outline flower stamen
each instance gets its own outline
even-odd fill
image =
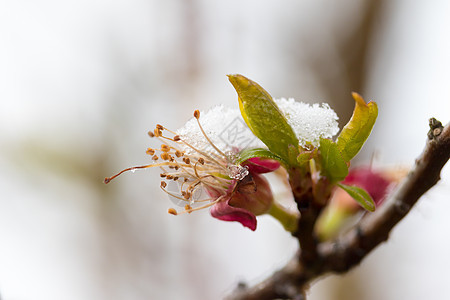
[[[211,202],[210,202],[207,204],[196,208],[192,208],[192,207],[187,205],[183,208],[185,208],[185,210],[180,212],[177,211],[173,208],[169,208],[168,213],[174,215],[178,215],[186,213],[191,213],[195,211],[202,210],[202,209],[210,207],[219,202],[222,200],[223,200],[224,196],[220,196],[220,197]],[[207,199],[204,201],[209,200],[214,200],[212,199]]]
[[[147,148],[146,152],[153,162],[147,165],[127,168],[111,177],[105,178],[104,182],[108,183],[113,179],[125,172],[154,167],[160,167],[162,171],[160,174],[161,180],[160,188],[185,209],[179,212],[172,208],[167,211],[171,214],[176,215],[184,213],[188,213],[212,206],[221,201],[229,194],[229,187],[236,184],[236,180],[240,180],[248,174],[248,167],[235,165],[231,155],[223,153],[208,135],[200,122],[200,113],[197,109],[194,114],[197,124],[192,124],[199,129],[191,129],[199,133],[205,147],[198,146],[195,141],[190,139],[190,131],[181,135],[157,123],[153,131],[148,132],[149,137],[156,138],[161,142],[160,148]],[[179,181],[177,191],[172,191],[169,181]],[[203,196],[199,193],[202,189],[206,190],[212,198]],[[198,208],[193,205],[201,203]]]
[[[200,114],[199,110],[195,110],[194,114],[194,118],[195,117],[199,127],[202,133],[211,146],[221,155],[224,157],[226,157],[226,155],[219,149],[217,147],[209,138],[207,134],[205,132],[199,120]]]
[[[183,166],[178,163],[168,162],[161,162],[163,163],[158,163],[154,164],[139,166],[131,167],[124,169],[116,174],[110,177],[106,177],[104,180],[104,183],[108,183],[123,173],[127,172],[128,171],[132,171],[139,169],[144,169],[153,167],[170,166]],[[190,166],[186,165],[184,166],[188,167]]]

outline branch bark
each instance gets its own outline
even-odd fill
[[[430,119],[430,130],[424,151],[416,160],[415,165],[404,180],[375,213],[369,214],[354,228],[342,237],[330,242],[321,243],[317,245],[317,251],[314,256],[316,260],[314,264],[304,260],[301,252],[297,253],[286,266],[276,272],[269,278],[253,287],[240,286],[228,299],[241,300],[257,299],[261,300],[278,299],[305,299],[305,291],[311,281],[330,272],[339,273],[344,273],[360,263],[370,252],[380,244],[388,239],[390,233],[397,223],[405,217],[420,197],[440,180],[440,172],[450,157],[450,123],[444,127],[434,119]]]

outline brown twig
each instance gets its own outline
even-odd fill
[[[299,211],[301,213],[301,217],[298,222],[298,230],[293,235],[297,238],[302,249],[302,252],[300,257],[305,265],[310,264],[317,260],[317,240],[314,234],[314,224],[322,208],[314,204],[313,186],[311,178],[311,174],[304,174],[300,168],[293,168],[288,171],[289,177],[289,181],[293,195]]]
[[[403,181],[376,212],[368,215],[353,229],[340,238],[331,242],[325,242],[317,245],[314,265],[302,259],[302,254],[298,253],[287,265],[262,282],[250,288],[241,285],[228,299],[256,299],[260,300],[269,299],[305,299],[305,291],[312,280],[330,272],[343,273],[357,265],[377,246],[388,239],[390,233],[397,223],[403,219],[421,196],[438,182],[440,178],[440,172],[450,157],[450,123],[443,128],[437,120],[430,119],[430,131],[425,149],[416,162],[414,167]],[[291,183],[292,187],[296,185]]]

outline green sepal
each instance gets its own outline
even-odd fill
[[[285,165],[286,163],[282,158],[268,150],[263,148],[256,148],[252,149],[245,149],[240,152],[237,156],[235,162],[236,164],[240,164],[245,161],[252,158],[257,157],[276,160]]]
[[[372,212],[376,209],[375,203],[371,196],[369,195],[367,191],[359,187],[355,186],[351,186],[345,185],[341,183],[336,184],[345,191],[361,206],[365,209]]]
[[[254,134],[268,147],[270,151],[276,154],[289,163],[296,164],[295,158],[298,154],[298,140],[293,130],[282,113],[277,106],[268,92],[255,82],[241,75],[228,75],[229,80],[232,84],[237,92],[238,96],[240,110],[243,118]],[[289,149],[289,145],[294,146],[294,153]]]
[[[375,123],[378,113],[377,103],[373,102],[365,103],[364,99],[358,94],[353,92],[352,95],[355,101],[355,106],[352,117],[342,130],[337,140],[337,144],[344,160],[348,162],[358,153],[370,134]]]
[[[318,153],[318,148],[314,148],[313,150],[309,150],[301,151],[299,155],[297,157],[297,162],[299,166],[304,166],[312,159],[316,158]]]
[[[320,156],[321,171],[331,182],[335,182],[343,180],[347,176],[349,171],[348,166],[346,162],[343,158],[340,152],[336,143],[328,139],[321,138],[319,148],[320,153],[319,158]]]

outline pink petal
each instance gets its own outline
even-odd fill
[[[242,164],[248,166],[250,172],[259,174],[266,173],[274,171],[280,167],[280,163],[278,161],[270,159],[264,159],[259,157],[256,157],[249,159]]]
[[[216,204],[212,206],[210,212],[213,217],[225,221],[235,221],[240,222],[243,226],[255,231],[257,226],[257,222],[256,217],[252,213],[247,210],[240,208],[234,207],[229,204],[231,197],[225,200],[220,201]],[[242,195],[236,194],[232,197],[243,197]]]

